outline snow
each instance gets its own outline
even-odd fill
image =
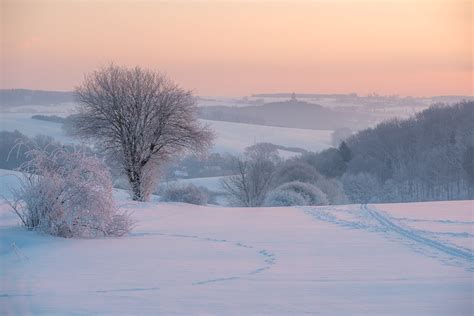
[[[33,137],[39,134],[41,134],[53,137],[57,140],[66,143],[74,143],[73,139],[65,135],[62,129],[62,124],[34,119],[30,118],[34,115],[39,113],[10,113],[0,112],[0,130],[11,131],[17,130],[25,135],[29,137]],[[39,114],[49,115],[49,113],[41,113]],[[55,112],[54,115],[58,115]]]
[[[183,185],[194,184],[192,185],[204,187],[211,191],[218,192],[222,192],[223,190],[221,183],[221,180],[227,177],[222,176],[218,176],[216,177],[205,177],[199,178],[181,179],[164,182],[160,183],[161,186],[174,185]]]
[[[105,238],[92,240],[55,238],[24,230],[4,202],[0,207],[0,315],[32,314],[61,314],[220,315],[296,315],[309,314],[344,315],[473,315],[473,248],[462,248],[438,236],[426,234],[411,226],[415,222],[398,219],[428,220],[429,229],[436,232],[442,220],[468,223],[463,227],[472,229],[473,201],[313,207],[249,208],[233,208],[198,206],[179,203],[140,203],[126,200],[123,194],[117,194],[117,202],[121,208],[133,211],[138,226],[128,236],[121,238]],[[13,178],[8,178],[0,190],[5,191],[5,183],[14,184]]]
[[[474,311],[474,201],[308,207],[252,208],[229,208],[214,206],[198,206],[179,203],[137,203],[128,200],[125,191],[116,190],[114,195],[121,209],[132,211],[138,226],[126,237],[89,240],[56,238],[24,230],[2,197],[11,198],[8,188],[18,185],[18,173],[0,169],[0,315],[44,314],[49,315],[79,314],[206,315],[295,315],[310,314],[343,315],[472,315]],[[215,150],[237,152],[257,142],[271,142],[276,144],[317,150],[329,147],[330,131],[315,131],[225,122],[206,121],[217,133]],[[0,127],[5,130],[18,130],[27,135],[46,134],[65,142],[73,140],[63,134],[60,124],[30,119],[33,113],[0,113]],[[179,180],[218,190],[219,177]]]
[[[413,206],[411,213],[405,209],[397,207],[397,204],[385,204],[381,206],[381,210],[388,211],[392,217],[393,221],[399,225],[412,229],[425,236],[462,248],[474,251],[474,201],[465,201],[471,206],[464,208],[455,208],[455,205],[448,204],[437,202],[419,203]],[[413,218],[413,213],[417,215]]]
[[[5,198],[9,199],[12,197],[11,190],[15,188],[19,185],[19,181],[21,174],[20,172],[8,170],[0,169],[0,198]]]
[[[293,147],[297,147],[312,151],[319,151],[327,148],[331,146],[331,137],[332,131],[326,130],[315,130],[291,128],[267,126],[228,122],[203,120],[204,123],[209,125],[216,133],[215,146],[215,150],[219,152],[240,152],[247,147],[256,143],[263,142],[269,142],[278,145]]]
[[[207,124],[215,132],[216,136],[214,147],[211,151],[222,153],[240,153],[247,147],[259,142],[270,142],[277,145],[297,147],[313,151],[317,151],[331,147],[331,135],[332,131],[324,130],[313,130],[267,126],[217,121],[201,120],[203,124]],[[0,112],[0,130],[14,131],[15,129],[30,137],[36,136],[38,134],[44,134],[52,137],[64,143],[72,143],[78,141],[65,135],[62,129],[62,124],[51,122],[32,119],[31,116],[37,114],[52,115],[50,114],[58,115],[58,113],[12,113]],[[285,158],[295,155],[295,153],[281,150],[280,153]]]

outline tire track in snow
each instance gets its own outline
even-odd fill
[[[471,266],[467,269],[474,271],[473,263],[474,261],[474,253],[468,249],[454,246],[449,243],[426,237],[422,235],[427,235],[431,236],[436,235],[436,232],[426,232],[416,229],[403,227],[396,223],[397,218],[393,218],[382,214],[378,211],[370,208],[366,205],[360,205],[359,209],[341,209],[335,206],[321,207],[296,207],[305,213],[315,219],[331,223],[349,229],[362,229],[370,232],[383,233],[393,233],[407,240],[411,241],[413,246],[417,245],[425,249],[431,249],[442,253],[446,255],[450,258],[468,262]],[[465,232],[461,234],[453,233],[443,233],[440,235],[448,235],[468,237]],[[451,221],[443,220],[433,222],[451,223]],[[454,264],[459,266],[459,262]]]
[[[374,209],[369,207],[365,204],[360,207],[369,214],[381,225],[388,230],[392,231],[409,239],[425,246],[430,247],[449,255],[453,257],[460,258],[466,260],[470,262],[474,261],[474,254],[469,251],[463,250],[450,246],[439,241],[427,238],[417,234],[415,230],[411,229],[407,229],[397,225],[390,220],[390,219]]]
[[[447,224],[466,225],[474,225],[474,222],[470,221],[464,221],[446,220],[442,220],[422,219],[418,219],[402,217],[396,218],[398,217],[391,217],[392,219],[400,221],[413,222],[421,222],[436,223]]]

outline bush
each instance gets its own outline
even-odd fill
[[[339,180],[333,179],[327,179],[322,177],[317,181],[316,185],[327,197],[329,204],[334,205],[340,204],[344,204],[348,203],[348,199],[345,193],[344,188],[342,184]]]
[[[96,157],[87,155],[80,150],[65,151],[62,147],[51,152],[38,147],[27,151],[26,155],[30,160],[19,168],[22,174],[20,187],[12,192],[14,197],[10,204],[23,223],[27,228],[44,232],[55,236],[66,237],[79,237],[88,238],[104,236],[121,236],[129,232],[133,223],[128,213],[120,213],[114,203],[112,196],[112,184],[109,171]]]
[[[199,205],[203,205],[207,204],[209,198],[209,194],[207,189],[203,187],[199,187],[192,184],[189,184],[184,186],[174,185],[167,187],[163,192],[161,199],[162,201],[175,202],[182,202],[186,203]]]
[[[300,161],[286,161],[280,165],[276,172],[274,176],[274,185],[278,186],[282,184],[290,182],[297,181],[315,184],[322,176],[310,165],[304,162]]]
[[[269,193],[266,198],[264,205],[267,206],[290,206],[303,205],[307,205],[307,202],[302,195],[295,192],[282,190],[274,190]]]
[[[269,194],[268,195],[266,201],[266,205],[271,205],[275,203],[283,203],[284,201],[296,203],[300,203],[291,205],[327,205],[328,203],[326,195],[319,189],[315,186],[311,184],[297,181],[292,182],[286,183],[278,187]],[[271,201],[272,197],[277,198],[282,202],[274,201],[276,202]],[[285,193],[278,193],[280,192],[288,192],[292,193],[285,197]],[[297,198],[293,195],[299,195],[302,198]],[[304,203],[300,202],[304,200]]]

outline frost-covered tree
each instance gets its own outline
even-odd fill
[[[285,206],[301,206],[308,205],[308,203],[302,195],[292,191],[275,189],[268,193],[266,197],[264,202],[264,206],[274,207]]]
[[[384,122],[374,127],[360,132],[350,137],[346,142],[352,153],[352,158],[347,164],[347,174],[371,174],[383,189],[382,195],[377,199],[386,202],[466,199],[471,199],[474,191],[474,182],[469,181],[469,172],[473,159],[473,155],[469,153],[469,148],[474,146],[474,130],[471,125],[474,120],[474,101],[465,101],[452,105],[438,104],[416,114],[411,118],[404,120],[397,119]]]
[[[272,187],[275,188],[287,183],[296,182],[308,183],[320,189],[326,196],[329,204],[343,204],[347,202],[347,198],[344,192],[344,189],[341,182],[334,178],[328,179],[318,173],[314,167],[303,160],[307,158],[297,157],[290,160],[284,161],[278,165],[274,174],[272,182]],[[295,196],[276,193],[272,191],[272,196],[283,201],[288,201],[287,203]],[[294,206],[298,204],[290,204]]]
[[[341,204],[345,204],[349,201],[345,193],[344,188],[342,184],[339,180],[335,179],[329,179],[322,177],[315,184],[326,196],[329,204],[334,205]]]
[[[470,184],[474,184],[474,146],[470,146],[468,147],[467,147],[463,154],[463,159],[462,165],[466,175],[465,175],[467,179]]]
[[[380,184],[377,180],[376,177],[371,174],[367,173],[360,173],[356,174],[346,174],[341,178],[344,188],[345,192],[350,201],[354,203],[367,203],[371,202],[376,201],[379,196]]]
[[[288,182],[297,181],[314,184],[323,177],[316,171],[314,167],[303,161],[297,160],[289,160],[280,164],[277,168],[275,174],[273,178],[273,186],[275,187]]]
[[[340,145],[338,147],[339,152],[344,162],[348,163],[352,158],[352,153],[350,149],[345,141],[342,141]]]
[[[184,151],[203,152],[210,144],[213,134],[205,127],[201,126],[197,119],[195,99],[190,91],[185,90],[161,73],[136,67],[130,68],[111,65],[85,76],[83,83],[75,91],[76,98],[80,105],[79,114],[73,118],[73,127],[76,135],[94,141],[110,155],[119,161],[130,185],[133,200],[143,201],[148,200],[156,182],[158,166],[178,153]]]
[[[297,181],[293,181],[282,185],[271,191],[267,196],[265,200],[265,205],[270,206],[280,206],[303,205],[327,205],[328,203],[326,195],[317,187],[309,183],[305,183]]]
[[[30,159],[19,168],[22,173],[20,180],[20,187],[12,190],[13,200],[9,203],[25,227],[61,237],[81,237],[88,238],[102,236],[122,236],[130,230],[133,224],[129,214],[119,212],[114,203],[112,195],[112,183],[108,169],[95,157],[87,154],[81,150],[67,150],[60,148],[51,151],[46,148],[37,147],[27,151],[26,156]]]
[[[335,148],[330,148],[316,154],[312,153],[304,154],[301,159],[312,166],[321,174],[328,178],[340,177],[347,170],[347,165],[342,156],[340,151]]]
[[[234,175],[225,178],[220,182],[228,196],[231,204],[238,206],[254,207],[262,205],[266,195],[270,189],[274,172],[277,165],[280,161],[277,150],[273,147],[266,144],[257,144],[247,148],[243,157],[235,159],[235,165],[236,169]]]

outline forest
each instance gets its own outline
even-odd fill
[[[398,202],[467,199],[473,199],[474,173],[474,102],[470,101],[450,106],[436,105],[416,114],[412,118],[404,120],[393,120],[379,124],[374,128],[364,130],[350,137],[337,149],[329,149],[317,154],[307,154],[300,158],[314,165],[319,172],[327,177],[341,179],[347,195],[352,202]]]
[[[248,148],[243,158],[237,159],[234,175],[225,179],[222,184],[229,196],[229,203],[240,206],[263,206],[317,205],[355,203],[374,203],[472,199],[474,191],[474,136],[472,126],[474,119],[474,101],[449,106],[445,105],[435,105],[405,120],[395,119],[359,132],[342,141],[339,145],[317,153],[307,152],[287,160],[280,159],[277,152],[267,144],[257,144]]]

